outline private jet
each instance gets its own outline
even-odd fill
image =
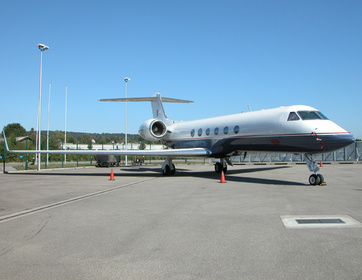
[[[139,133],[142,138],[152,141],[160,141],[168,148],[161,150],[36,150],[31,151],[19,150],[9,150],[4,134],[4,138],[7,151],[14,153],[88,154],[144,156],[161,156],[166,158],[162,166],[163,175],[175,175],[176,169],[172,159],[180,157],[184,158],[193,157],[207,157],[217,159],[214,170],[218,173],[227,172],[227,166],[232,164],[230,157],[237,156],[244,156],[248,153],[282,153],[303,154],[310,172],[314,172],[309,178],[310,185],[319,185],[324,182],[324,178],[319,172],[319,168],[314,155],[335,151],[347,146],[355,141],[354,137],[348,132],[330,120],[318,110],[310,106],[298,105],[255,111],[188,121],[175,121],[167,118],[162,102],[181,103],[189,103],[193,101],[170,98],[162,98],[159,92],[150,97],[101,99],[99,101],[124,102],[151,102],[153,118],[146,121],[139,127]]]

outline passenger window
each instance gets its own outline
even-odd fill
[[[238,125],[237,124],[234,128],[234,133],[237,134],[238,134],[240,129]]]
[[[195,133],[195,130],[193,128],[190,134],[191,134],[191,137],[194,137]]]
[[[290,112],[288,119],[288,121],[295,121],[300,119],[296,113],[294,112]]]
[[[214,129],[214,134],[217,135],[219,134],[219,128],[218,127]]]
[[[198,131],[198,136],[201,137],[202,135],[202,131],[201,127]]]
[[[207,136],[210,134],[210,128],[209,128],[208,129],[207,128],[205,132]]]
[[[225,126],[223,132],[226,136],[227,133],[228,135],[229,129],[226,125],[226,128]]]

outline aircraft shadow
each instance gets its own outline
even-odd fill
[[[235,175],[275,170],[279,169],[290,168],[290,166],[271,166],[273,167],[254,168],[232,169],[234,170],[229,169],[225,176],[227,181],[233,182],[248,183],[271,185],[307,186],[306,184],[290,181],[252,177],[238,176]],[[161,169],[157,167],[148,167],[144,166],[144,167],[114,168],[114,177],[133,177],[136,175],[139,177],[164,177],[161,173]],[[42,176],[62,176],[105,177],[110,177],[111,170],[107,168],[107,172],[96,173],[72,172],[42,172],[10,173],[6,173],[9,175],[19,175]],[[220,174],[216,174],[213,170],[207,171],[193,171],[192,168],[177,168],[177,173],[173,176],[166,176],[166,178],[196,177],[211,180],[220,180]]]
[[[276,167],[252,168],[232,170],[228,170],[225,175],[226,181],[245,183],[251,183],[269,185],[273,185],[296,186],[307,186],[308,184],[298,182],[275,179],[259,178],[255,177],[235,176],[241,174],[246,174],[250,173],[257,172],[269,171],[279,169],[290,168],[290,166],[280,166]],[[195,177],[216,180],[220,180],[220,174],[216,174],[214,171],[194,172],[190,171],[185,173],[176,173],[175,176],[178,177],[191,177],[189,176]]]
[[[257,184],[274,185],[293,186],[307,186],[307,184],[305,184],[298,182],[281,180],[271,179],[247,177],[238,177],[228,176],[227,178],[226,176],[226,181],[238,182],[243,183],[253,183]]]

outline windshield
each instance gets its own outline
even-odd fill
[[[318,111],[298,111],[298,115],[300,116],[302,120],[328,120],[328,118],[320,112]]]

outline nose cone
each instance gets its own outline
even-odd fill
[[[355,138],[350,134],[338,134],[334,135],[330,135],[322,137],[323,138],[324,150],[329,152],[341,149],[355,142]]]
[[[345,146],[347,146],[355,142],[357,140],[350,134],[345,136],[347,137],[342,141],[345,141]]]

